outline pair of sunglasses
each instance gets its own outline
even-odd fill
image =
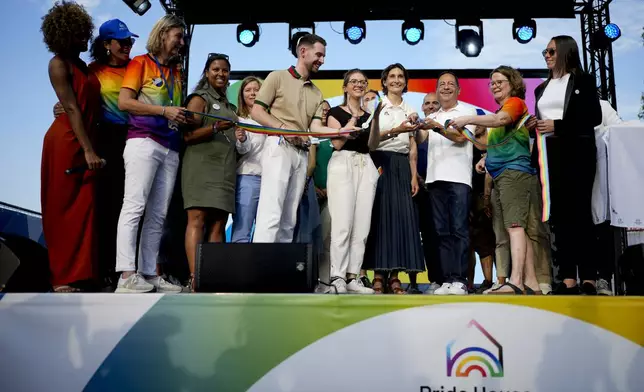
[[[208,58],[209,59],[214,57],[221,58],[228,60],[229,60],[229,56],[225,54],[219,53],[209,53]]]
[[[133,38],[127,38],[123,39],[113,39],[118,42],[121,47],[133,46],[135,42],[135,39]]]
[[[542,56],[545,57],[548,53],[548,55],[553,56],[555,53],[556,52],[555,49],[551,48],[547,48],[542,51]]]

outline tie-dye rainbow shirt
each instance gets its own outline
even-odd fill
[[[487,149],[486,167],[491,176],[495,178],[499,175],[506,169],[516,170],[536,175],[536,171],[531,165],[530,143],[529,130],[523,125],[506,144]],[[499,110],[507,113],[512,118],[512,124],[506,127],[488,128],[488,144],[493,144],[498,143],[505,138],[508,134],[512,132],[516,125],[528,112],[527,106],[523,100],[517,97],[511,97]]]
[[[128,64],[122,87],[131,89],[137,93],[138,101],[148,104],[160,106],[180,106],[182,94],[181,85],[181,74],[178,66],[173,67],[172,71],[174,78],[174,87],[172,101],[159,68],[152,55],[146,54],[134,57]],[[161,115],[153,116],[141,116],[130,114],[129,119],[129,124],[128,138],[143,138],[148,137],[175,151],[179,150],[181,138],[177,126],[171,127],[167,119]],[[171,68],[161,65],[167,83],[171,83]]]
[[[121,124],[123,125],[128,123],[128,113],[118,109],[118,98],[125,74],[127,66],[125,65],[117,67],[94,62],[89,65],[89,69],[96,75],[100,82],[101,88],[102,121],[111,124]]]

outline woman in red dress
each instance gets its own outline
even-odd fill
[[[95,116],[100,108],[100,83],[78,56],[87,50],[94,26],[91,18],[84,8],[74,3],[63,1],[54,5],[44,17],[41,29],[45,44],[54,55],[49,64],[49,77],[58,98],[66,113],[56,118],[44,137],[41,167],[41,205],[44,236],[48,247],[52,286],[55,292],[75,292],[95,278],[96,244],[94,217],[95,169],[101,168],[105,164],[95,152],[92,141],[96,120]],[[67,169],[85,166],[89,169],[66,174]]]

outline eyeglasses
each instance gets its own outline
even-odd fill
[[[509,80],[505,79],[501,80],[495,81],[490,81],[488,84],[488,85],[490,88],[498,86],[500,87],[504,82],[509,82]]]
[[[364,80],[360,80],[353,79],[349,80],[349,84],[358,85],[360,85],[364,86],[368,85],[368,82]]]
[[[548,55],[553,56],[555,54],[556,50],[552,48],[547,48],[542,51],[543,58],[544,57],[548,54]]]
[[[214,57],[225,58],[223,59],[229,60],[229,56],[225,54],[219,53],[209,53],[208,58],[209,59],[213,58]]]

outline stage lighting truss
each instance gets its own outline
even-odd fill
[[[366,26],[364,21],[348,21],[344,23],[344,38],[354,45],[360,43],[366,36]]]
[[[405,20],[402,26],[401,30],[402,40],[411,45],[415,45],[424,39],[424,24],[419,20]]]
[[[246,47],[251,47],[255,45],[259,40],[260,36],[260,32],[259,27],[256,23],[243,23],[237,26],[237,41]]]
[[[143,15],[151,8],[151,4],[149,0],[123,0],[124,2],[132,11],[141,16]]]
[[[602,28],[600,28],[594,33],[592,41],[592,45],[597,49],[601,49],[605,50],[616,40],[621,37],[621,30],[615,23],[610,23]]]
[[[288,49],[290,50],[294,57],[298,57],[296,52],[298,40],[303,36],[309,34],[315,34],[315,24],[311,22],[312,23],[294,24],[289,24],[289,44]]]
[[[456,44],[456,48],[460,50],[466,57],[477,57],[480,53],[484,45],[483,29],[482,20],[477,20],[475,21],[457,21],[455,26]],[[463,26],[474,27],[478,28],[478,32],[473,29],[459,29]]]
[[[522,44],[526,44],[536,37],[537,33],[537,27],[536,23],[534,19],[527,20],[521,19],[522,20],[516,19],[513,23],[512,31],[513,39]]]

